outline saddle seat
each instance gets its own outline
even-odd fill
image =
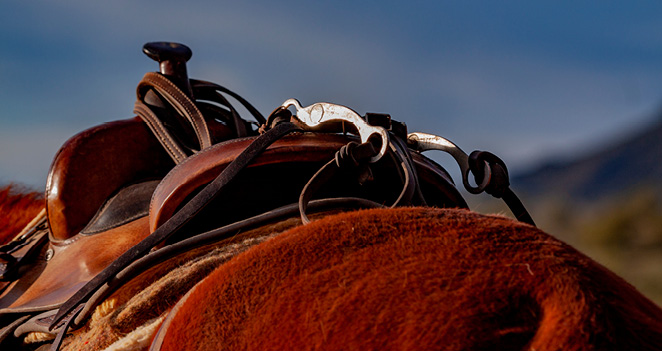
[[[46,189],[46,206],[52,242],[66,241],[79,233],[89,222],[104,202],[124,186],[148,179],[161,179],[175,164],[144,123],[136,118],[105,123],[82,132],[68,140],[57,153],[48,175]]]
[[[0,314],[41,311],[58,307],[85,283],[101,271],[120,255],[149,234],[148,217],[149,202],[152,193],[159,181],[174,164],[144,123],[138,117],[103,124],[81,132],[67,141],[56,154],[47,179],[46,194],[46,209],[48,220],[48,240],[30,264],[19,268],[20,279],[0,283]],[[24,256],[30,247],[24,247],[16,253],[17,258]]]

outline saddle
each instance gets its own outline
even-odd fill
[[[107,123],[87,130],[68,140],[57,154],[49,172],[46,189],[46,211],[11,243],[0,248],[0,311],[0,322],[9,319],[15,322],[0,326],[0,342],[24,323],[40,324],[43,331],[60,330],[60,340],[69,326],[80,325],[95,303],[117,286],[150,265],[187,250],[227,237],[237,230],[263,225],[287,216],[299,215],[303,224],[308,222],[307,213],[333,208],[352,209],[371,207],[422,205],[438,207],[468,207],[446,170],[420,152],[437,149],[451,154],[459,164],[465,188],[474,193],[485,191],[506,201],[519,219],[534,224],[528,214],[509,188],[507,170],[502,161],[490,153],[478,152],[467,155],[453,143],[441,137],[422,133],[408,133],[405,125],[384,114],[367,114],[363,116],[344,106],[321,102],[304,108],[297,100],[289,99],[265,118],[252,105],[235,93],[217,84],[188,78],[185,66],[192,53],[185,45],[171,43],[147,43],[142,51],[159,63],[160,72],[148,72],[138,85],[134,118]],[[244,120],[229,100],[237,101],[253,116],[254,122]],[[475,177],[476,186],[470,185],[469,174]]]

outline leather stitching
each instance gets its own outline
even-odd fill
[[[206,127],[206,123],[201,113],[188,97],[185,96],[184,93],[171,82],[164,77],[157,73],[149,72],[142,80],[152,85],[172,103],[178,105],[179,109],[183,111],[185,116],[193,126],[200,143],[201,149],[211,146],[211,140],[208,131]],[[201,128],[202,125],[206,128]]]
[[[133,111],[140,116],[147,124],[156,136],[160,139],[161,143],[166,149],[175,162],[178,163],[182,162],[187,156],[178,146],[158,118],[145,104],[138,100]]]

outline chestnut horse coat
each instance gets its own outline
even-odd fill
[[[256,241],[228,260],[207,269],[207,275],[179,301],[161,301],[175,307],[165,307],[158,322],[165,319],[157,336],[162,350],[222,350],[345,349],[538,350],[662,350],[662,310],[626,282],[584,255],[536,228],[497,216],[486,216],[463,210],[423,208],[366,210],[333,215]],[[122,336],[112,322],[99,329],[83,328],[65,341],[64,349],[73,350],[103,349],[113,342],[107,335]],[[32,195],[6,196],[5,202],[12,200],[15,225],[29,221],[42,203]],[[154,335],[149,333],[147,343],[139,348],[145,349]]]
[[[245,252],[221,266],[195,288],[170,322],[163,349],[170,350],[238,349],[245,350],[319,349],[330,350],[351,349],[372,350],[395,349],[490,350],[662,350],[662,310],[626,282],[576,250],[533,227],[500,217],[479,215],[468,211],[421,208],[359,211],[332,216],[288,231]]]

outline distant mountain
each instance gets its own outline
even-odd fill
[[[511,178],[514,190],[526,196],[539,196],[568,197],[576,200],[591,201],[621,193],[626,190],[642,186],[651,187],[651,191],[662,192],[662,116],[646,127],[621,140],[608,145],[596,152],[567,161],[549,162],[532,171],[516,175]]]

